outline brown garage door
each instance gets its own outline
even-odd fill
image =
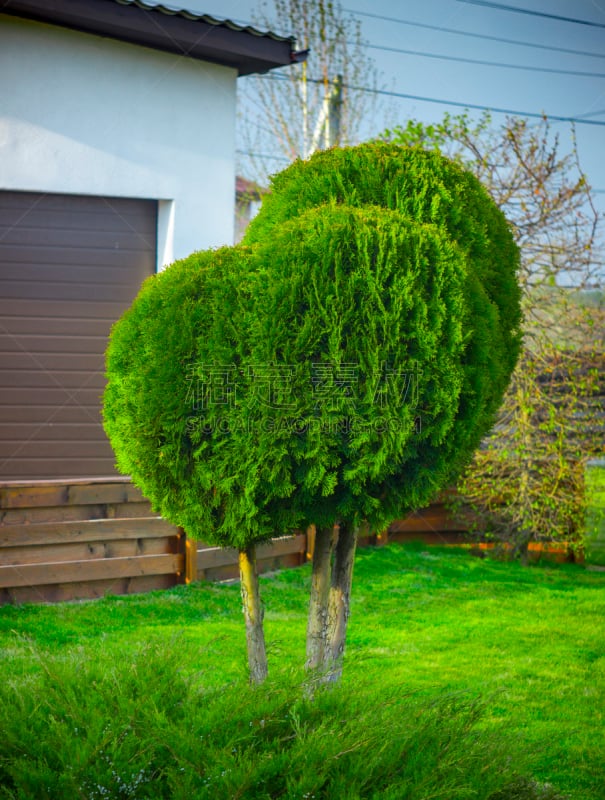
[[[136,294],[144,278],[155,271],[157,202],[153,201],[0,191],[0,480],[110,476],[115,474],[113,455],[101,425],[100,400],[104,385],[104,353],[110,328]]]

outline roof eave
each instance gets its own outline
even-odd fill
[[[264,72],[293,63],[295,57],[293,37],[286,38],[234,25],[228,21],[219,21],[204,15],[195,15],[130,0],[34,0],[8,0],[1,6],[1,12],[90,33],[234,68],[241,75]]]

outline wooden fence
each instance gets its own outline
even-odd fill
[[[0,483],[0,603],[47,602],[100,597],[108,593],[121,594],[167,588],[181,581],[185,568],[185,537],[175,528],[151,512],[150,505],[129,481],[117,478],[110,481],[33,482],[29,484]]]
[[[188,540],[184,533],[152,512],[149,504],[126,478],[111,479],[33,482],[28,483],[0,482],[0,603],[54,602],[165,589],[180,583],[196,580],[226,580],[238,576],[237,551],[214,547]],[[463,539],[465,526],[452,520],[441,502],[393,523],[382,535],[363,534],[360,538],[360,545],[379,545],[387,542],[420,539],[428,543],[454,543]],[[259,571],[264,572],[304,564],[312,555],[314,536],[311,530],[273,540],[259,547],[257,553]]]

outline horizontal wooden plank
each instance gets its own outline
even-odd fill
[[[155,516],[149,502],[138,502],[115,504],[94,504],[77,506],[27,507],[4,510],[0,509],[0,525],[8,525],[49,522],[72,521],[80,521],[90,519],[138,518],[142,517]]]
[[[175,554],[178,549],[178,540],[176,536],[163,536],[151,538],[137,538],[100,541],[77,541],[46,545],[5,547],[0,550],[0,564],[4,566],[20,566],[33,564],[54,563],[65,563],[98,559],[132,557],[146,555],[152,555]]]
[[[389,533],[394,532],[426,532],[444,530],[462,531],[468,529],[468,524],[463,521],[455,519],[443,506],[433,506],[433,507],[412,513],[408,517],[393,521],[388,529]]]
[[[238,565],[238,551],[233,548],[209,547],[205,547],[197,550],[197,571],[199,572],[210,568],[234,565]]]
[[[258,545],[256,552],[258,561],[268,557],[274,557],[282,555],[298,554],[306,552],[306,538],[305,534],[302,533],[292,536],[279,537],[268,542]]]
[[[238,580],[239,578],[239,570],[237,564],[228,564],[223,566],[213,567],[197,573],[196,580],[207,582],[216,582]]]
[[[5,509],[21,508],[41,506],[67,505],[69,498],[69,484],[49,484],[39,483],[32,486],[0,486],[0,508]]]
[[[81,582],[35,586],[30,586],[0,589],[0,604],[45,603],[54,603],[77,600],[98,599],[108,595],[123,595],[168,589],[180,582],[176,575],[167,574],[165,575],[150,575],[89,582]]]
[[[34,489],[43,486],[63,486],[68,485],[79,486],[84,485],[86,486],[110,483],[114,484],[119,483],[132,483],[131,478],[123,475],[121,476],[106,476],[105,478],[85,477],[77,477],[67,480],[64,478],[56,478],[40,480],[0,480],[0,489],[5,488],[29,488]]]
[[[387,541],[395,543],[407,543],[415,541],[433,545],[439,545],[460,544],[468,540],[466,531],[438,530],[431,530],[429,531],[403,531],[389,532]]]
[[[306,538],[303,533],[296,536],[281,537],[257,546],[257,559],[273,558],[284,555],[295,554],[301,554],[306,552]],[[226,566],[238,563],[238,550],[233,548],[209,547],[202,544],[197,551],[197,572],[219,567]]]
[[[159,516],[148,516],[132,518],[79,520],[63,522],[34,523],[10,526],[0,525],[0,548],[5,548],[78,542],[92,542],[165,537],[178,535],[178,529]]]
[[[70,481],[59,483],[41,481],[29,484],[11,485],[7,483],[0,484],[0,508],[5,509],[96,504],[140,502],[143,498],[141,492],[132,483],[118,479],[105,482],[90,481],[85,483]]]
[[[184,556],[179,554],[118,558],[111,558],[65,563],[52,563],[17,566],[0,566],[0,588],[42,585],[80,581],[90,581],[138,576],[139,575],[180,574],[184,573]]]
[[[288,553],[257,560],[257,573],[262,574],[269,572],[276,572],[285,569],[297,567],[306,562],[306,560],[300,552]]]
[[[300,566],[305,560],[302,553],[291,553],[277,556],[273,558],[271,557],[257,560],[257,570],[259,574]],[[215,582],[239,579],[239,571],[237,563],[218,566],[210,567],[198,573],[196,579],[204,581]]]

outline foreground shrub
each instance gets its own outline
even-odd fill
[[[189,672],[179,648],[140,648],[125,665],[103,659],[85,659],[77,649],[60,658],[37,653],[38,671],[32,675],[18,675],[0,688],[0,797],[39,800],[63,798],[151,798],[227,800],[233,798],[384,798],[416,800],[466,798],[482,800],[557,800],[556,792],[531,780],[527,774],[528,762],[511,732],[493,725],[481,701],[460,693],[444,694],[436,699],[409,693],[404,687],[358,686],[355,694],[340,688],[319,692],[310,701],[295,676],[285,675],[254,690],[238,683],[215,692],[204,689],[204,675]]]

